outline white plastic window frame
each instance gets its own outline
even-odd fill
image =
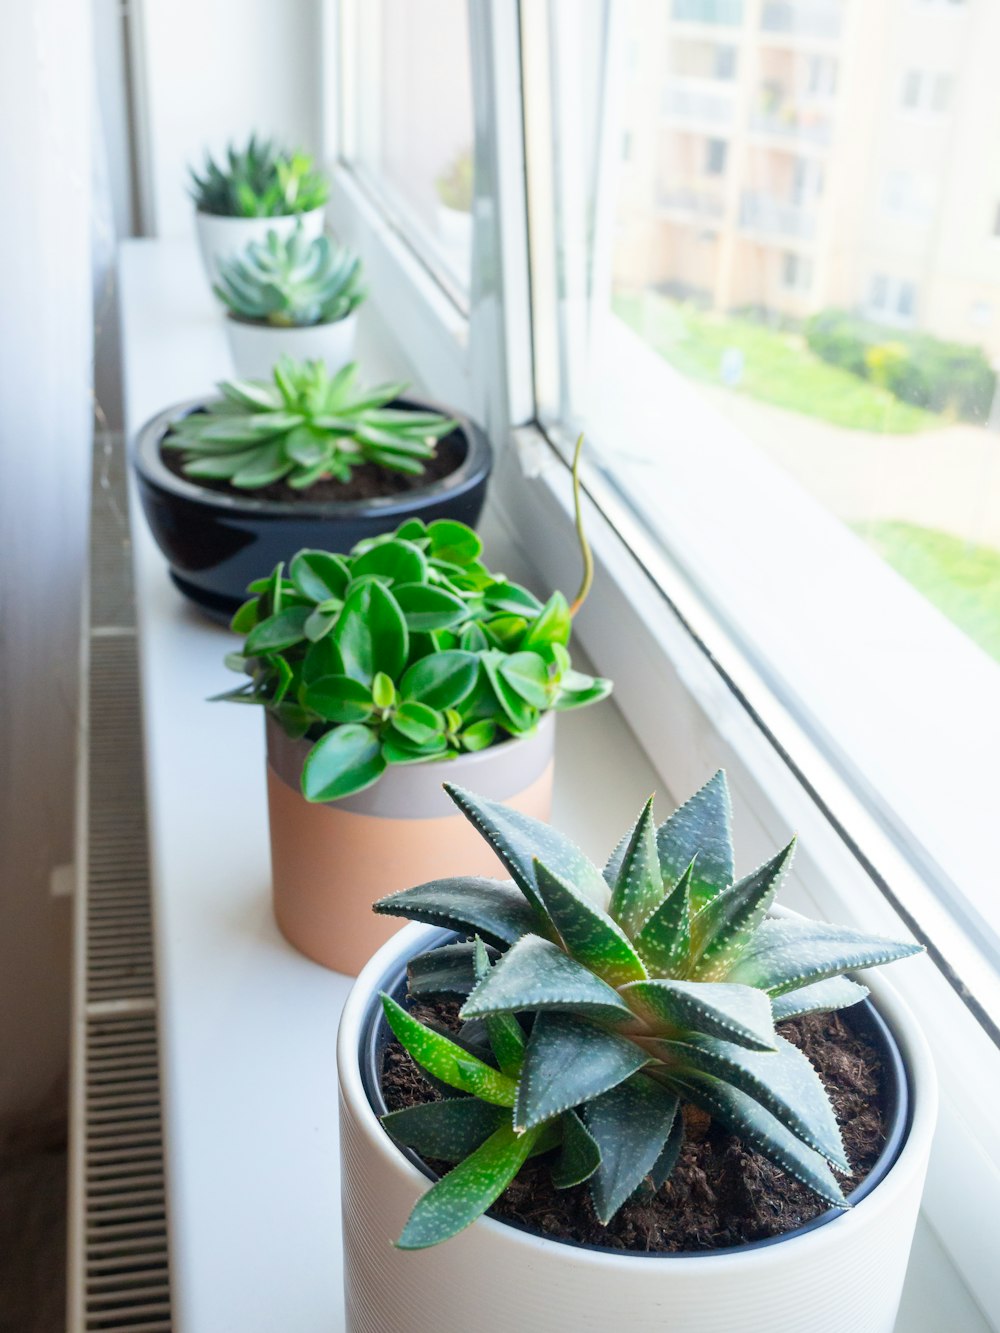
[[[662,551],[644,536],[602,478],[588,469],[586,514],[597,565],[594,590],[575,630],[598,669],[616,679],[616,702],[672,794],[684,796],[720,764],[729,771],[741,856],[754,864],[796,827],[801,850],[786,901],[807,911],[891,933],[906,929],[891,900],[920,907],[921,919],[944,938],[955,937],[956,925],[781,706]],[[472,412],[485,423],[497,454],[491,502],[546,586],[574,586],[578,571],[563,447],[568,442],[540,429],[535,414],[534,374],[547,372],[532,359],[532,341],[550,338],[544,301],[531,308],[525,175],[533,179],[532,212],[552,209],[543,164],[525,164],[521,66],[519,6],[515,0],[469,0],[476,124],[477,194],[474,209],[474,274],[468,319],[463,318],[418,258],[406,236],[340,164],[330,210],[334,230],[360,250],[368,269],[371,315],[429,394]],[[941,1122],[924,1211],[982,1309],[1000,1328],[1000,1275],[992,1251],[1000,1194],[1000,1053],[929,956],[913,962],[894,980],[923,1023],[936,1053],[943,1085]],[[324,0],[327,58],[341,60],[340,0]],[[339,104],[326,109],[328,160],[338,161]]]

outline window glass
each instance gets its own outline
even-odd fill
[[[1000,912],[983,859],[970,851],[961,798],[916,778],[931,754],[955,777],[984,770],[983,729],[1000,744],[1000,250],[995,243],[1000,187],[1000,90],[991,53],[1000,47],[1000,6],[982,9],[982,27],[950,23],[942,45],[940,6],[893,3],[894,22],[875,23],[860,0],[764,0],[760,3],[549,0],[546,32],[528,21],[526,39],[550,42],[547,83],[528,88],[529,160],[555,196],[548,216],[537,206],[531,220],[539,414],[556,440],[584,432],[615,509],[687,577],[779,698],[889,826],[899,826],[952,886],[979,887],[1000,957]],[[982,806],[976,834],[1000,853],[997,822]],[[936,52],[933,70],[913,58],[917,50]],[[573,62],[559,58],[572,30]]]
[[[347,160],[377,196],[408,239],[463,303],[467,299],[472,248],[473,120],[467,3],[461,0],[359,0],[345,7],[346,21],[353,26],[352,41],[344,47],[355,54],[344,88],[351,104],[345,110]]]

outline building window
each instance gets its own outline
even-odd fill
[[[719,44],[714,47],[714,78],[721,80],[730,81],[736,77],[737,59],[737,50],[733,45]]]
[[[953,80],[950,74],[926,70],[910,69],[904,74],[901,97],[901,103],[904,109],[934,115],[944,115],[950,108]]]
[[[797,291],[806,291],[812,286],[812,262],[795,252],[784,252],[782,256],[782,285],[787,289]]]
[[[870,282],[869,289],[868,310],[872,317],[902,324],[912,323],[915,317],[917,301],[917,288],[913,281],[882,274],[874,274]]]
[[[704,169],[706,175],[717,176],[724,174],[727,160],[727,144],[725,140],[717,138],[711,138],[706,141],[705,164]]]
[[[883,211],[889,216],[904,222],[925,225],[931,220],[933,209],[933,181],[908,171],[893,170],[886,173],[883,181],[881,197]]]

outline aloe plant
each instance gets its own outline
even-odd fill
[[[824,1087],[808,1059],[774,1028],[780,1019],[855,1005],[868,991],[844,973],[906,957],[918,947],[798,917],[767,915],[793,856],[794,841],[749,875],[735,877],[728,789],[721,771],[658,828],[650,799],[601,872],[576,846],[548,825],[449,785],[451,799],[495,849],[513,881],[453,877],[408,889],[377,902],[376,912],[449,927],[468,939],[419,956],[410,965],[410,995],[459,994],[464,1027],[452,1038],[422,1023],[385,993],[383,1011],[396,1037],[421,1067],[453,1093],[440,1101],[391,1112],[382,1119],[392,1137],[427,1157],[458,1163],[417,1201],[398,1242],[402,1248],[423,1248],[444,1241],[471,1223],[497,1199],[529,1157],[546,1153],[556,1188],[588,1182],[597,1216],[605,1225],[637,1188],[663,1184],[683,1147],[683,1104],[691,1102],[835,1207],[848,1206],[833,1172],[849,1170],[835,1116]]]
[[[315,170],[312,157],[302,152],[288,152],[268,140],[258,140],[253,134],[244,149],[237,149],[230,143],[221,167],[208,154],[201,175],[190,168],[190,192],[198,212],[225,217],[277,217],[307,212],[324,205],[330,193],[326,176]]]
[[[389,384],[362,390],[357,363],[350,363],[331,377],[322,361],[297,363],[284,356],[274,367],[273,382],[237,380],[219,382],[220,398],[173,423],[162,447],[184,451],[183,472],[190,477],[223,480],[240,489],[256,489],[284,479],[294,489],[305,489],[326,478],[347,482],[355,466],[371,462],[389,471],[420,476],[426,460],[434,456],[436,443],[458,424],[438,413],[387,406],[407,389],[405,384]]]
[[[309,326],[336,322],[349,316],[364,299],[360,259],[325,236],[306,239],[301,224],[284,240],[272,229],[264,242],[251,242],[241,256],[219,262],[219,279],[213,290],[230,312],[239,319],[285,327]]]
[[[571,627],[570,609],[559,591],[545,601],[484,566],[479,536],[460,522],[410,519],[392,533],[361,542],[346,556],[306,549],[250,589],[255,594],[235,615],[232,628],[246,636],[242,651],[227,658],[229,666],[250,676],[249,683],[222,697],[266,707],[290,735],[313,739],[302,775],[302,791],[309,801],[332,801],[374,784],[389,765],[441,760],[485,748],[504,737],[531,735],[545,711],[581,707],[608,695],[611,685],[573,670],[567,645]]]

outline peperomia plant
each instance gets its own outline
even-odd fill
[[[387,384],[368,389],[360,388],[358,365],[350,362],[332,377],[322,361],[297,363],[284,356],[273,368],[273,384],[255,380],[220,381],[220,398],[174,422],[162,447],[184,451],[183,471],[188,477],[223,480],[240,489],[256,489],[284,479],[292,489],[305,489],[326,478],[348,482],[355,467],[368,462],[390,471],[420,476],[427,460],[434,456],[437,442],[456,427],[456,422],[435,412],[388,406],[406,390],[405,384]]]
[[[328,198],[329,186],[325,176],[315,170],[312,157],[301,152],[289,152],[277,147],[273,142],[252,136],[243,150],[229,145],[221,167],[207,154],[204,169],[200,175],[190,168],[190,192],[198,211],[210,215],[230,217],[276,217],[304,213],[322,206]]]
[[[544,711],[580,707],[607,696],[611,683],[573,670],[567,646],[571,628],[570,608],[560,591],[543,603],[526,589],[485,567],[479,536],[458,521],[410,519],[393,533],[361,542],[346,556],[306,549],[250,589],[255,595],[234,616],[232,629],[247,636],[241,652],[227,657],[227,665],[250,676],[248,684],[222,697],[265,706],[290,735],[314,740],[303,768],[302,791],[309,801],[326,803],[375,783],[389,765],[439,760],[482,749],[505,737],[532,734]]]
[[[529,1157],[549,1152],[552,1182],[558,1189],[588,1181],[596,1214],[604,1225],[644,1183],[657,1189],[670,1175],[684,1142],[683,1103],[692,1103],[835,1206],[848,1206],[830,1167],[850,1170],[828,1095],[807,1057],[774,1029],[780,1019],[855,1005],[868,991],[843,973],[909,956],[918,947],[798,917],[767,916],[792,857],[794,842],[742,879],[735,878],[726,777],[720,772],[658,828],[649,801],[602,871],[552,827],[449,785],[451,798],[497,852],[514,882],[452,877],[408,889],[375,903],[379,912],[444,926],[470,939],[429,951],[409,965],[410,996],[460,995],[464,1027],[453,1037],[425,1025],[387,994],[381,997],[387,1022],[413,1059],[451,1093],[445,1099],[392,1112],[382,1119],[392,1137],[426,1157],[459,1163],[417,1201],[398,1243],[403,1248],[425,1248],[447,1239],[472,1222],[498,1198]]]

